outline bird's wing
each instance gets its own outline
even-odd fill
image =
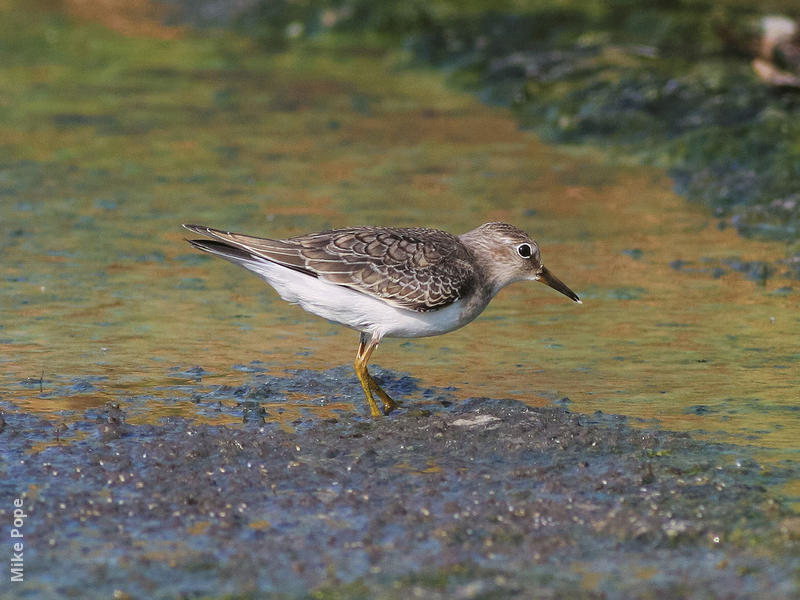
[[[305,235],[283,240],[274,240],[227,232],[201,226],[185,225],[190,230],[207,235],[232,245],[253,255],[324,280],[374,296],[396,306],[420,312],[430,311],[449,305],[468,294],[477,283],[468,252],[457,238],[443,231],[421,228],[362,228],[340,229]]]

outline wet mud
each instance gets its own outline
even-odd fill
[[[789,466],[760,466],[739,447],[697,442],[684,434],[649,429],[610,414],[575,415],[564,406],[536,408],[514,401],[477,398],[451,403],[448,390],[420,389],[414,380],[385,370],[378,375],[389,392],[405,399],[404,407],[386,418],[368,419],[365,410],[335,410],[323,419],[301,412],[290,428],[274,419],[273,410],[285,405],[285,389],[305,384],[322,404],[347,400],[361,406],[357,384],[341,368],[319,373],[304,370],[287,379],[256,373],[243,387],[216,387],[187,399],[197,403],[199,418],[167,417],[157,424],[130,424],[127,415],[148,399],[132,397],[81,413],[59,424],[3,405],[0,517],[10,518],[14,497],[24,502],[25,582],[0,592],[0,597],[151,598],[195,597],[288,598],[508,598],[517,597],[658,598],[794,598],[800,591],[800,520],[771,489],[799,475]],[[202,414],[216,409],[240,416],[240,424],[204,424]]]

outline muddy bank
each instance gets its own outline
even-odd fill
[[[214,596],[302,598],[515,597],[625,597],[792,598],[800,591],[800,522],[769,489],[798,475],[787,468],[760,466],[738,447],[696,443],[685,435],[632,427],[618,416],[573,414],[563,407],[533,408],[511,401],[474,399],[461,403],[449,403],[446,391],[420,390],[408,378],[382,373],[388,391],[407,395],[405,407],[387,418],[372,420],[345,410],[327,419],[298,418],[291,432],[270,419],[271,407],[286,399],[272,391],[287,383],[261,374],[245,386],[197,392],[194,397],[200,412],[215,407],[251,415],[238,426],[216,426],[170,417],[155,425],[130,425],[125,415],[146,399],[132,398],[78,415],[62,427],[5,405],[0,474],[2,519],[10,518],[14,497],[24,501],[25,582],[4,588],[0,597],[95,597],[150,598]],[[359,393],[337,369],[319,376],[314,392],[321,401]],[[239,405],[219,401],[239,397]],[[307,384],[308,372],[295,377]]]

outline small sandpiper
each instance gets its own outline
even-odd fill
[[[299,305],[307,311],[361,332],[354,365],[373,417],[382,415],[373,394],[379,397],[387,414],[398,406],[368,373],[367,364],[372,353],[384,337],[414,338],[444,334],[466,325],[478,316],[501,289],[518,280],[534,280],[542,282],[578,303],[579,297],[542,265],[539,245],[528,235],[514,226],[493,221],[459,236],[431,228],[357,227],[331,230],[278,240],[227,232],[205,226],[185,224],[185,228],[213,239],[186,240],[194,247],[219,256],[254,272],[275,289],[282,299]]]

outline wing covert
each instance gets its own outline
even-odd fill
[[[307,269],[317,273],[320,278],[378,297],[397,306],[422,312],[433,310],[450,304],[462,297],[474,286],[474,276],[467,251],[457,238],[445,232],[431,229],[361,228],[329,231],[286,240],[298,244]]]
[[[372,227],[339,229],[304,235],[282,240],[275,240],[222,231],[206,227],[190,225],[189,229],[229,243],[251,254],[303,273],[377,297],[396,306],[421,312],[431,311],[448,305],[467,295],[477,284],[469,252],[455,236],[440,230],[424,228],[388,228]]]

